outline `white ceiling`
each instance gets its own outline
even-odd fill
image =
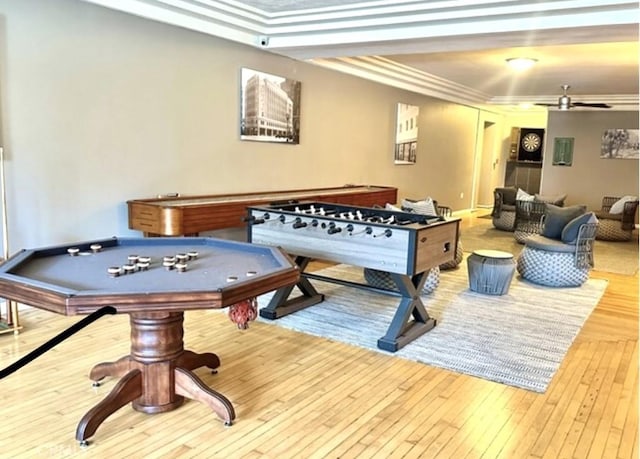
[[[569,92],[574,102],[606,102],[618,109],[638,109],[638,22],[640,7],[637,1],[607,0],[541,0],[535,1],[501,0],[486,1],[470,0],[374,0],[370,1],[336,0],[83,0],[107,7],[257,47],[269,51],[423,94],[475,106],[493,105],[508,109],[519,103],[555,103],[562,91],[560,85],[571,84]],[[505,67],[505,58],[521,56],[537,58],[537,65],[525,73],[517,74]]]

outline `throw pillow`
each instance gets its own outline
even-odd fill
[[[519,188],[518,189],[516,195],[516,201],[532,201],[534,200],[534,196],[529,194],[523,190]]]
[[[612,205],[609,211],[609,213],[614,214],[619,214],[623,212],[625,203],[627,202],[639,200],[636,196],[632,196],[628,195],[621,198]]]
[[[586,206],[579,206],[561,207],[550,204],[545,204],[545,216],[544,225],[542,233],[543,236],[554,239],[560,239],[564,228],[570,221],[586,212]]]
[[[553,196],[551,195],[547,196],[538,194],[535,194],[534,199],[535,201],[547,203],[562,207],[564,206],[564,202],[567,196],[566,194]]]
[[[597,223],[598,220],[593,212],[589,212],[575,218],[565,225],[563,229],[561,234],[561,238],[562,242],[569,244],[575,244],[577,239],[580,227],[584,224],[589,223]]]
[[[388,210],[393,211],[402,212],[402,209],[392,204],[388,203],[385,204],[385,209]]]
[[[428,196],[428,198],[422,201],[412,201],[407,199],[403,199],[401,204],[403,209],[406,208],[413,212],[421,214],[428,215],[437,216],[437,212],[432,198]]]

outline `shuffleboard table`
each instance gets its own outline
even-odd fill
[[[136,199],[127,201],[128,209],[128,221],[130,229],[142,231],[145,236],[195,236],[203,232],[231,228],[241,228],[245,226],[243,220],[248,206],[269,205],[275,203],[291,203],[302,200],[311,200],[369,207],[376,205],[384,206],[388,202],[394,204],[397,200],[397,188],[384,186],[362,185],[346,185],[341,187],[323,188],[214,195],[165,197],[146,199]]]
[[[111,238],[21,251],[0,265],[0,297],[64,315],[94,314],[108,308],[114,313],[127,313],[130,317],[131,353],[113,362],[104,362],[93,367],[89,376],[96,383],[109,376],[122,378],[105,398],[84,415],[76,429],[76,438],[83,446],[106,418],[131,401],[134,410],[150,414],[169,411],[181,406],[185,397],[205,403],[229,425],[236,418],[233,406],[226,397],[206,386],[191,370],[204,366],[214,369],[221,365],[217,354],[192,352],[183,348],[183,315],[188,310],[228,307],[276,289],[297,283],[299,270],[289,257],[278,248],[211,238]]]

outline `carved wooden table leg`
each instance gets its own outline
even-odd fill
[[[130,356],[125,356],[114,362],[105,362],[95,365],[90,372],[89,377],[94,382],[94,386],[97,386],[101,380],[108,376],[113,377],[122,377],[130,371],[132,367],[132,360]]]
[[[175,389],[176,393],[194,400],[207,404],[225,423],[225,425],[230,426],[235,418],[235,412],[232,404],[225,396],[205,385],[196,375],[189,371],[181,368],[175,368]]]
[[[220,365],[220,361],[217,355],[213,353],[196,353],[185,349],[183,353],[178,359],[176,363],[176,367],[183,368],[187,370],[192,370],[200,367],[205,366],[213,370],[217,369]]]
[[[76,432],[76,438],[82,446],[87,444],[87,438],[91,437],[95,432],[100,424],[109,416],[129,402],[139,397],[142,392],[142,374],[140,370],[132,370],[123,377],[106,397],[89,411],[83,417],[79,423]]]

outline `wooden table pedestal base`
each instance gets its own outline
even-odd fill
[[[90,373],[90,379],[97,383],[107,376],[121,378],[116,385],[106,397],[83,416],[76,429],[76,438],[83,446],[88,444],[87,439],[94,435],[98,427],[106,418],[131,401],[135,410],[150,414],[170,411],[180,406],[186,397],[207,404],[227,425],[231,425],[235,417],[235,411],[230,401],[221,394],[208,387],[191,370],[204,366],[214,370],[221,364],[218,356],[212,353],[196,353],[183,349],[183,312],[130,313],[131,335],[131,353],[114,362],[104,362],[93,367]]]

